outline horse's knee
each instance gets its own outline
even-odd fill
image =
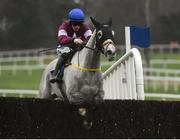
[[[81,95],[83,94],[79,92],[75,92],[75,94],[74,92],[70,98],[69,97],[69,102],[75,104],[82,104],[84,101],[85,100],[83,95]]]
[[[104,100],[104,91],[103,90],[99,90],[99,92],[94,96],[94,100],[96,104],[102,103]]]

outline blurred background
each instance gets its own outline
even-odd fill
[[[154,96],[148,97],[147,95],[146,99],[175,100],[180,100],[180,48],[179,44],[180,38],[180,0],[137,0],[111,0],[32,0],[1,0],[0,3],[0,95],[5,96],[32,97],[36,96],[42,72],[46,65],[53,59],[57,57],[55,49],[44,54],[38,54],[38,51],[47,48],[52,48],[58,46],[57,35],[59,25],[65,20],[70,9],[78,7],[83,9],[86,15],[86,19],[88,23],[94,29],[89,19],[90,15],[99,21],[106,22],[110,16],[113,20],[113,28],[115,32],[115,36],[118,52],[117,61],[125,52],[125,39],[124,28],[125,26],[134,25],[142,27],[149,26],[151,30],[151,46],[147,49],[139,49],[141,53],[143,62],[145,89],[145,93]],[[114,63],[107,62],[106,59],[102,58],[102,68],[104,72],[109,67]]]

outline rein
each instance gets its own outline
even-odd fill
[[[108,46],[110,44],[114,44],[114,42],[110,39],[108,39],[104,41],[102,45],[105,49],[105,46]],[[85,48],[87,48],[91,50],[101,52],[101,50],[97,49],[91,48],[85,45],[79,45]]]
[[[94,48],[91,48],[85,45],[79,45],[85,48],[90,49],[90,50],[99,52],[99,50]]]
[[[79,61],[79,52],[78,54],[78,64],[71,64],[72,67],[73,65],[73,67],[82,71],[95,72],[100,72],[101,70],[100,66],[99,68],[87,68],[80,66]],[[97,49],[91,48],[85,45],[80,45],[84,48],[90,49],[90,50],[99,52],[99,50]]]
[[[78,64],[71,64],[73,67],[82,71],[96,72],[100,72],[101,71],[101,67],[97,68],[89,68],[81,67],[79,64],[79,54],[78,56]],[[110,44],[114,44],[114,42],[110,39],[106,39],[108,40],[104,41],[102,45],[105,46]],[[83,47],[89,49],[93,51],[96,51],[100,52],[102,50],[91,48],[85,45],[80,45]]]
[[[52,47],[54,48],[49,48],[38,51],[38,54],[44,53],[49,51],[57,49],[57,47]],[[99,50],[92,48],[89,47],[85,45],[79,45],[79,47],[82,47],[87,48],[94,51],[99,51]],[[68,43],[67,45],[69,45]],[[72,44],[72,43],[71,42],[71,44]]]
[[[49,48],[42,50],[38,51],[38,54],[42,53],[53,50],[57,49],[57,47],[52,47],[54,48]],[[108,44],[114,44],[114,42],[110,39],[106,39],[108,40],[104,41],[102,45],[104,46]],[[98,49],[91,48],[85,45],[79,45],[81,48],[81,46],[88,49],[95,51],[101,51]],[[71,45],[72,43],[68,44],[66,45]]]

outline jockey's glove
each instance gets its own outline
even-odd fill
[[[83,44],[83,41],[79,38],[75,38],[74,41],[75,44],[80,45],[78,44]]]

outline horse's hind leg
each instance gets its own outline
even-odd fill
[[[49,76],[48,75],[44,75],[44,73],[41,79],[39,90],[39,97],[44,99],[45,98],[50,98],[51,96],[51,86],[49,80]]]
[[[47,88],[43,88],[45,89],[40,89],[39,93],[39,97],[44,99],[45,98],[50,98],[51,97],[50,90]]]

